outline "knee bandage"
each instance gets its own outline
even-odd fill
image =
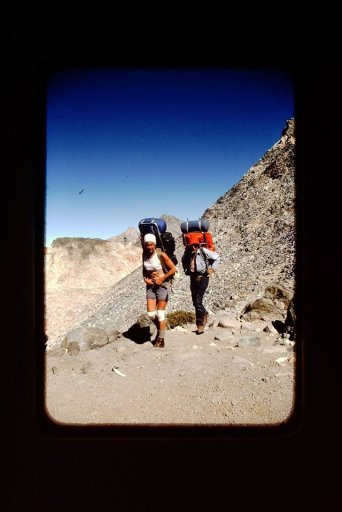
[[[165,311],[163,310],[157,310],[157,317],[159,321],[165,321],[166,316],[165,315]]]
[[[156,309],[155,311],[151,311],[147,312],[148,317],[152,320],[154,320],[156,317],[157,313]]]

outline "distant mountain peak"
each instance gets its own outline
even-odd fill
[[[118,235],[109,238],[108,240],[114,242],[118,243],[131,244],[129,245],[135,244],[137,240],[139,237],[139,232],[137,228],[132,227],[128,227],[126,230]]]

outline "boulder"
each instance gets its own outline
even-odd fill
[[[107,333],[103,329],[92,327],[80,327],[75,329],[68,332],[64,337],[61,344],[62,347],[68,350],[69,354],[76,354],[80,351],[90,350],[95,348],[99,348],[105,345],[109,342],[109,338]],[[79,350],[76,349],[78,345]]]

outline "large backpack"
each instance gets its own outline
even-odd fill
[[[177,266],[178,260],[175,254],[175,240],[171,232],[166,232],[167,226],[166,221],[161,218],[145,218],[140,221],[138,225],[140,233],[140,239],[143,248],[143,239],[145,234],[150,233],[154,234],[156,237],[156,247],[159,248],[168,255],[172,262]]]
[[[209,222],[204,219],[200,219],[195,221],[188,221],[181,223],[180,227],[182,232],[183,246],[187,247],[192,244],[196,243],[200,245],[200,247],[205,247],[211,251],[215,251],[215,245],[213,241],[212,235],[209,231]]]

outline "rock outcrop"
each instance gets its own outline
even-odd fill
[[[112,286],[141,265],[141,248],[134,245],[138,237],[138,232],[132,228],[121,235],[109,240],[86,238],[59,238],[53,241],[52,245],[46,250],[45,263],[45,289],[46,331],[49,338],[53,337],[62,331],[73,326],[77,322],[80,311],[87,307],[91,306]]]
[[[290,119],[287,123],[280,140],[245,174],[241,180],[204,212],[203,217],[208,220],[215,239],[217,248],[222,257],[222,264],[219,272],[220,280],[220,289],[225,291],[224,295],[219,293],[220,301],[226,301],[228,297],[236,296],[242,299],[249,299],[253,296],[262,294],[267,286],[274,284],[281,285],[293,291],[294,281],[295,246],[295,149],[294,120]]]

